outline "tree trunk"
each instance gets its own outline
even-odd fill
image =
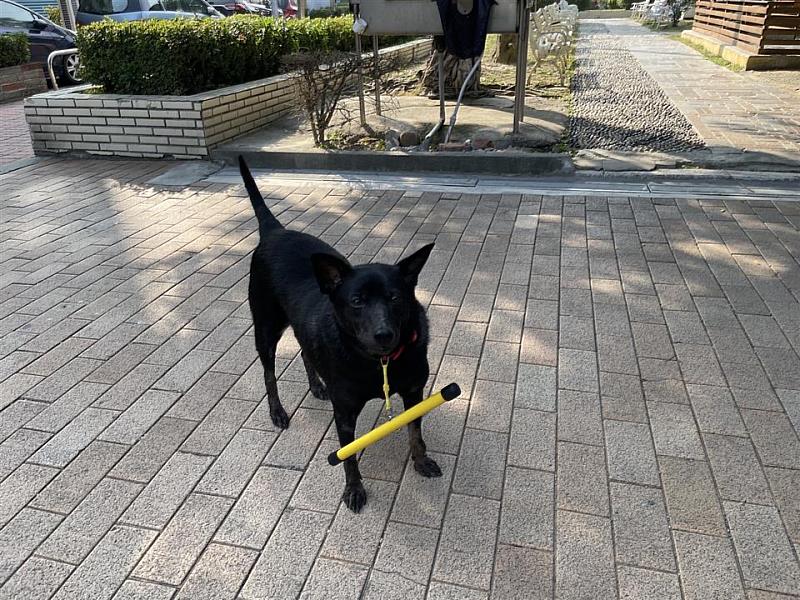
[[[474,64],[472,59],[461,59],[444,51],[445,93],[449,95],[457,95],[464,81]],[[438,62],[439,50],[434,49],[424,70],[420,81],[421,93],[438,96]],[[480,68],[479,66],[469,83],[465,93],[476,92],[480,89]]]
[[[515,34],[500,34],[498,40],[491,57],[494,62],[503,64],[512,65],[516,64],[518,48],[518,36]]]

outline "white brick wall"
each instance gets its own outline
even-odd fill
[[[261,127],[279,118],[295,107],[297,94],[294,75],[284,74],[277,76],[190,96],[155,96],[95,95],[80,93],[89,86],[61,90],[35,95],[25,100],[25,115],[30,128],[34,151],[38,155],[71,152],[132,157],[148,157],[205,158],[212,148]],[[391,56],[406,64],[425,59],[429,55],[431,43],[426,39],[382,50],[382,54]]]

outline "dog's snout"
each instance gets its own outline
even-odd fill
[[[383,346],[389,345],[393,341],[394,335],[391,330],[387,329],[382,329],[377,331],[374,335],[375,341],[379,344]]]

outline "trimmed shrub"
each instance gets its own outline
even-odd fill
[[[29,62],[31,57],[29,43],[27,36],[23,33],[16,33],[18,34],[0,35],[0,68],[20,65]]]
[[[44,9],[46,15],[48,19],[57,24],[63,26],[63,21],[60,7],[56,5],[52,6],[45,6]]]
[[[185,19],[121,22],[105,21],[82,27],[78,30],[77,42],[82,64],[82,75],[85,80],[102,86],[105,93],[157,95],[187,95],[275,75],[279,72],[281,57],[300,50],[317,51],[351,51],[354,45],[351,18],[277,20],[270,17],[242,15],[221,19]]]

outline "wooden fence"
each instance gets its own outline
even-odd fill
[[[716,38],[758,55],[800,55],[800,0],[725,0],[697,0],[693,30]]]

